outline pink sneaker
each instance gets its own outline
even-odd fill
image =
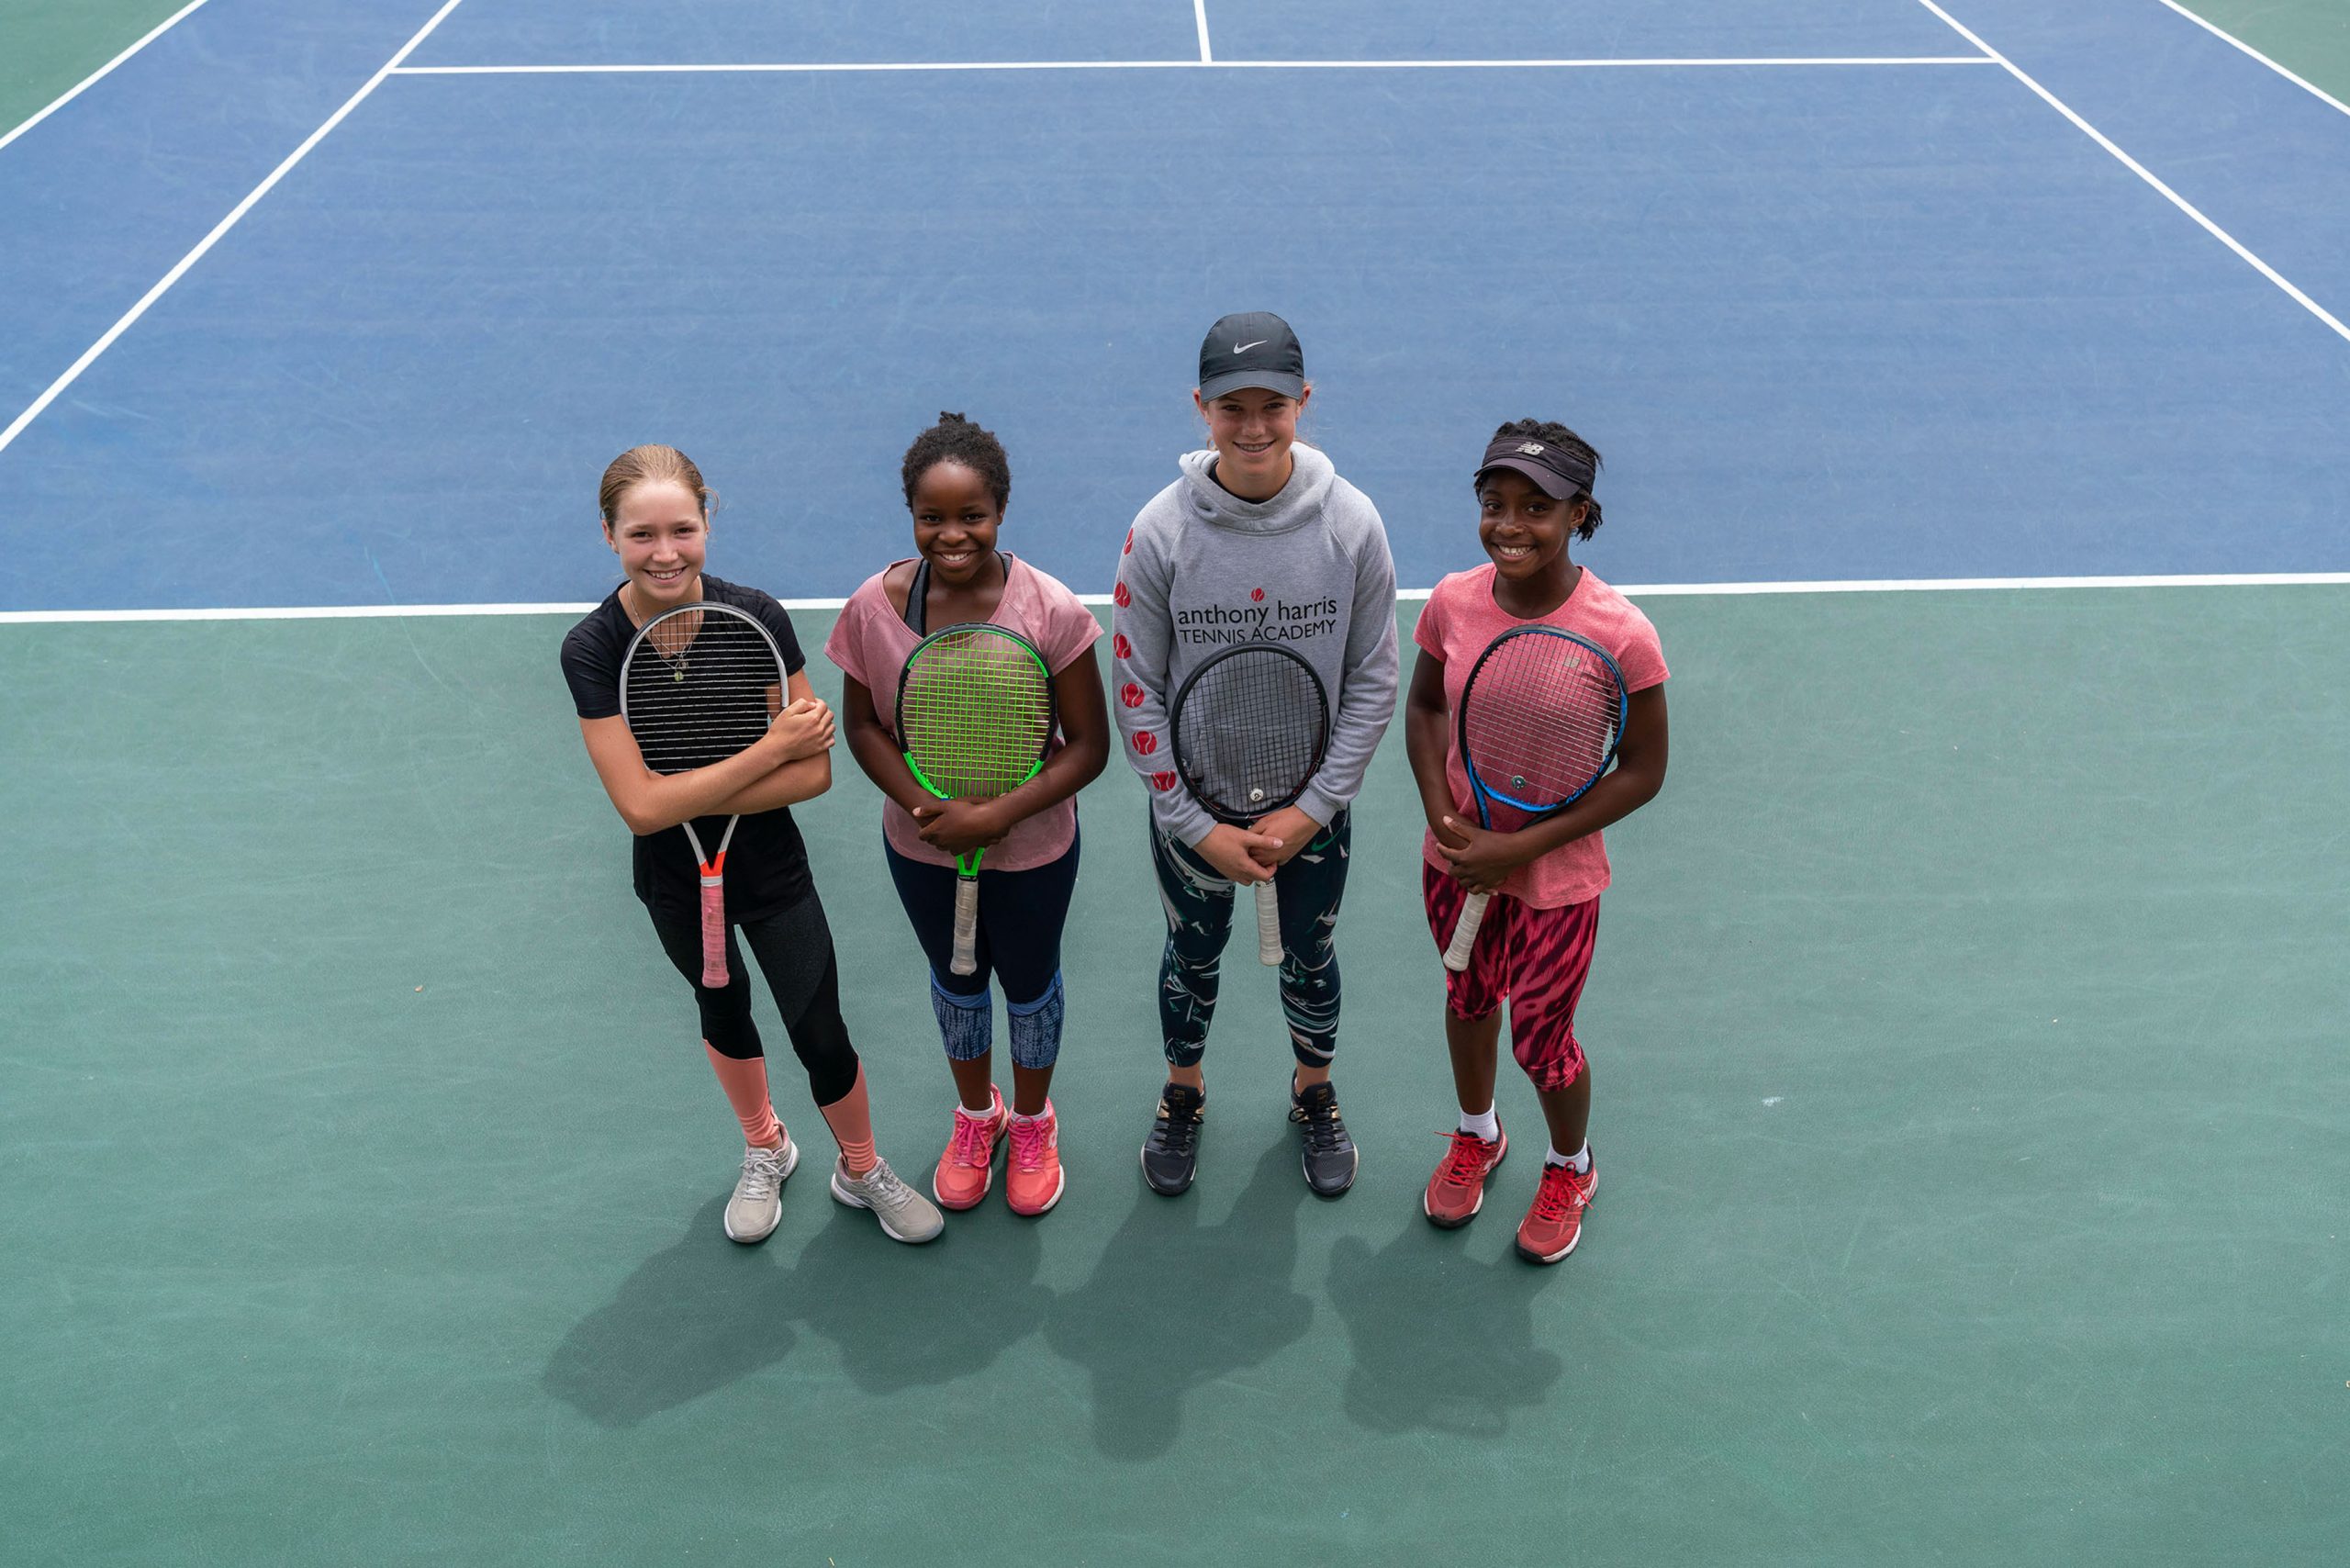
[[[992,1112],[985,1118],[973,1118],[958,1107],[954,1114],[954,1126],[948,1146],[940,1158],[934,1174],[933,1193],[941,1206],[957,1211],[971,1209],[983,1200],[990,1185],[995,1149],[1005,1130],[1008,1116],[1000,1092],[991,1089]]]
[[[1008,1204],[1015,1214],[1029,1216],[1043,1215],[1057,1204],[1064,1188],[1064,1174],[1058,1152],[1058,1122],[1049,1099],[1042,1113],[1032,1120],[1012,1119],[1010,1123],[1010,1156],[1007,1165],[1006,1193]]]

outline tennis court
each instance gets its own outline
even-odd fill
[[[1682,6],[1107,0],[1092,6],[591,0],[0,6],[18,69],[0,93],[0,839],[11,879],[0,922],[0,1537],[10,1562],[1348,1561],[2327,1562],[2350,1528],[2350,1141],[2340,1052],[2350,893],[2350,43],[2329,6],[2151,0],[1703,0]],[[626,838],[587,766],[554,655],[563,630],[614,580],[593,521],[595,475],[634,441],[682,445],[720,491],[711,569],[783,596],[811,650],[842,595],[907,546],[898,456],[943,407],[1000,431],[1014,464],[1005,543],[1089,595],[1107,589],[1124,529],[1191,444],[1190,355],[1204,321],[1261,305],[1296,323],[1317,386],[1310,433],[1380,506],[1407,588],[1479,560],[1465,477],[1496,420],[1564,418],[1605,453],[1607,526],[1577,557],[1633,592],[1664,639],[1677,745],[1664,795],[1608,835],[1617,874],[1583,1011],[1607,1190],[1564,1266],[1524,1267],[1500,1218],[1439,1233],[1417,1211],[1452,1110],[1400,725],[1358,807],[1338,1072],[1363,1173],[1337,1204],[1298,1182],[1273,985],[1236,946],[1208,1070],[1217,1099],[1194,1192],[1159,1199],[1135,1170],[1161,1068],[1141,791],[1115,767],[1088,793],[1058,1101],[1069,1194],[1041,1224],[986,1205],[905,1249],[799,1177],[764,1247],[719,1234],[737,1148],[677,983],[628,892]],[[910,1175],[935,1156],[951,1100],[913,940],[881,867],[875,793],[849,767],[803,822],[887,1154]],[[778,1073],[778,1109],[821,1139],[797,1077]],[[1502,1116],[1534,1126],[1532,1097],[1505,1072]]]

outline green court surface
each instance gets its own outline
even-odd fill
[[[1665,795],[1610,836],[1618,872],[1580,1025],[1595,1068],[1601,1192],[1581,1251],[1548,1271],[1509,1253],[1540,1141],[1529,1092],[1505,1073],[1501,1111],[1521,1139],[1485,1215],[1463,1233],[1429,1228],[1416,1201],[1451,1115],[1401,734],[1392,732],[1361,808],[1341,954],[1348,977],[1339,1081],[1365,1164],[1342,1203],[1309,1197],[1281,1113],[1284,1051],[1270,980],[1236,944],[1208,1064],[1213,1102],[1201,1182],[1181,1201],[1148,1194],[1135,1166],[1159,1075],[1152,999],[1160,919],[1145,865],[1140,787],[1116,773],[1089,791],[1059,1102],[1069,1195],[1040,1224],[984,1207],[923,1250],[898,1247],[823,1194],[824,1134],[787,1058],[777,1102],[810,1153],[766,1246],[731,1247],[717,1224],[740,1142],[693,1037],[691,1008],[627,890],[627,841],[585,763],[543,616],[0,626],[1,812],[13,888],[1,910],[0,1555],[12,1563],[644,1562],[2322,1562],[2350,1539],[2350,1223],[2339,1076],[2350,848],[2338,807],[2350,766],[2350,589],[2291,587],[1656,598],[1678,744]],[[912,1175],[936,1156],[951,1103],[915,946],[880,871],[875,793],[853,778],[803,812],[889,1157]]]
[[[29,118],[183,7],[186,0],[0,0],[0,134]]]

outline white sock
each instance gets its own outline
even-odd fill
[[[991,1096],[990,1107],[985,1111],[974,1111],[958,1103],[957,1108],[957,1115],[978,1122],[985,1122],[990,1120],[995,1114],[994,1103]]]
[[[1046,1108],[1033,1114],[1009,1111],[1010,1122],[1025,1125],[1042,1121],[1052,1110],[1048,1100]]]
[[[1490,1105],[1483,1113],[1473,1114],[1463,1111],[1460,1114],[1459,1130],[1472,1134],[1485,1142],[1496,1142],[1501,1135],[1494,1106]]]
[[[1546,1158],[1546,1164],[1559,1165],[1572,1168],[1578,1174],[1587,1174],[1591,1168],[1591,1158],[1587,1139],[1573,1157],[1561,1155],[1554,1146],[1549,1148]]]

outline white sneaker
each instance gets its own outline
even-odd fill
[[[740,1179],[724,1213],[724,1229],[730,1240],[747,1245],[763,1241],[777,1228],[780,1215],[779,1189],[796,1167],[800,1153],[787,1133],[782,1143],[775,1148],[746,1146]]]
[[[851,1178],[844,1162],[837,1159],[829,1188],[834,1200],[845,1205],[872,1211],[885,1233],[893,1239],[913,1245],[934,1239],[944,1228],[943,1216],[934,1205],[897,1178],[886,1162],[878,1159],[873,1168],[862,1178]]]

